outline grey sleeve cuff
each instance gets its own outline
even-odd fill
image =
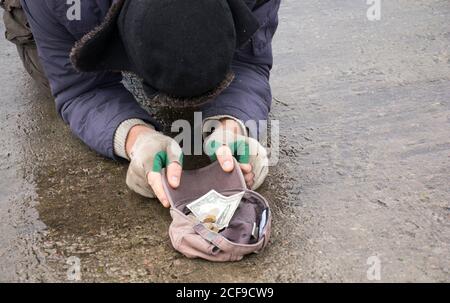
[[[130,159],[126,152],[126,141],[131,128],[138,125],[144,125],[150,127],[154,129],[155,128],[151,125],[140,119],[129,119],[122,122],[117,129],[114,136],[114,153],[118,156],[125,159],[130,160]]]

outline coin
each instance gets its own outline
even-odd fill
[[[217,221],[217,219],[215,215],[207,215],[203,220],[202,222],[205,223],[216,223]]]

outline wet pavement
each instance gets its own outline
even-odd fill
[[[140,197],[128,190],[125,184],[126,165],[103,159],[79,142],[57,116],[52,100],[39,93],[22,68],[13,46],[0,38],[0,80],[2,84],[0,99],[0,209],[0,281],[67,281],[67,259],[72,256],[80,257],[83,281],[141,281],[164,282],[259,281],[263,282],[312,281],[367,281],[368,258],[375,256],[380,260],[381,281],[450,281],[450,25],[450,3],[446,1],[382,1],[382,19],[374,23],[366,19],[367,1],[304,1],[284,0],[280,13],[280,27],[274,43],[275,65],[272,76],[274,99],[272,118],[281,121],[281,159],[260,192],[270,200],[274,214],[274,230],[270,246],[263,253],[233,264],[214,264],[203,261],[186,259],[172,249],[167,232],[171,220],[168,212],[157,203]]]

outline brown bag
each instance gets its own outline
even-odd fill
[[[177,190],[170,187],[166,178],[163,178],[163,185],[171,205],[171,214],[173,221],[169,229],[169,234],[174,248],[189,258],[200,258],[216,262],[239,261],[246,255],[260,252],[268,243],[270,236],[272,218],[268,202],[259,194],[246,188],[244,177],[236,162],[236,169],[231,173],[225,173],[218,162],[216,162],[207,167],[196,170],[183,172],[180,186]],[[211,231],[203,224],[188,216],[190,212],[186,205],[206,194],[213,189],[227,197],[245,190],[245,195],[228,227],[219,233]],[[261,227],[257,239],[253,237],[255,224]]]

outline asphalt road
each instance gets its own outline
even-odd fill
[[[125,184],[126,165],[106,160],[90,151],[77,140],[57,116],[52,100],[40,94],[22,68],[13,45],[0,38],[0,146],[0,281],[67,281],[68,257],[74,256],[80,258],[83,281],[180,281],[197,282],[266,281],[275,282],[298,281],[369,281],[367,271],[374,265],[379,265],[381,281],[450,282],[450,3],[446,0],[400,0],[382,1],[381,21],[370,22],[366,16],[366,1],[332,0],[296,1],[284,0],[280,13],[280,27],[274,42],[275,64],[272,76],[274,99],[272,118],[281,121],[281,156],[279,164],[271,169],[270,176],[260,192],[270,200],[274,214],[274,230],[270,246],[261,254],[233,264],[214,264],[203,261],[186,259],[172,249],[167,232],[171,220],[168,212],[155,202],[144,199],[129,191]]]

